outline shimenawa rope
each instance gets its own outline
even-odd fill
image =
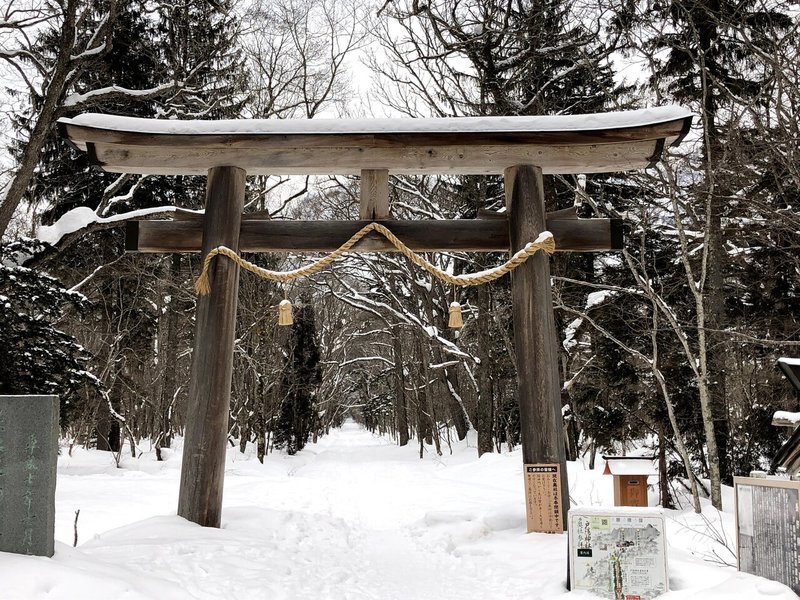
[[[286,282],[312,275],[327,267],[351,248],[368,233],[375,231],[383,235],[394,247],[415,264],[446,283],[459,286],[472,286],[484,284],[497,279],[518,267],[540,249],[551,255],[555,250],[555,244],[552,234],[547,231],[541,233],[536,240],[527,244],[502,265],[475,273],[455,276],[443,271],[409,248],[388,229],[380,223],[372,222],[360,230],[335,251],[309,265],[289,271],[275,271],[264,269],[242,258],[234,251],[224,246],[220,246],[209,251],[205,258],[201,274],[194,286],[199,295],[207,295],[210,291],[208,272],[211,261],[216,255],[223,255],[234,261],[242,268],[253,273],[262,278],[279,282]]]

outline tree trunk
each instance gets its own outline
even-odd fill
[[[579,449],[579,434],[580,432],[577,421],[577,416],[574,405],[571,401],[568,391],[562,385],[562,407],[570,406],[570,410],[564,420],[565,450],[568,461],[577,461]]]
[[[451,368],[444,368],[441,376],[443,379],[443,384],[447,389],[442,391],[450,415],[457,433],[458,440],[462,440],[466,437],[469,427],[465,410],[461,403],[460,399],[458,382],[454,374],[456,367]],[[438,346],[433,349],[435,361],[440,364],[445,361],[441,350]]]
[[[400,326],[396,325],[391,328],[393,349],[394,369],[394,387],[395,395],[394,408],[396,423],[399,439],[399,445],[404,446],[408,444],[409,440],[408,420],[405,395],[405,385],[403,369],[403,361],[402,346],[400,336]]]
[[[418,435],[427,445],[433,445],[433,422],[429,407],[428,398],[428,381],[426,375],[426,362],[427,356],[421,341],[417,338],[417,354],[421,362],[418,377],[423,383],[415,387],[417,394],[417,399]]]
[[[430,388],[431,379],[428,364],[428,358],[426,354],[423,358],[423,367],[422,371],[425,384],[423,389],[425,401],[424,405],[427,411],[428,419],[432,441],[435,446],[437,454],[440,456],[442,455],[441,444],[437,422],[437,417],[434,403],[431,399]]]
[[[170,447],[173,434],[171,416],[177,394],[178,329],[178,321],[180,317],[174,292],[179,285],[181,268],[181,255],[175,253],[171,258],[171,262],[169,274],[169,292],[172,297],[166,308],[165,317],[167,321],[167,330],[165,343],[159,354],[159,359],[164,362],[162,391],[160,402],[159,426],[161,435],[159,445],[166,448]]]
[[[658,422],[659,466],[659,479],[660,501],[662,507],[668,509],[673,509],[674,505],[669,490],[669,482],[667,470],[666,449],[666,441],[664,433],[664,426],[662,422]]]
[[[111,418],[109,409],[105,400],[100,401],[95,418],[96,449],[102,451],[116,451],[117,449],[112,448],[112,429],[116,421]]]
[[[686,470],[693,499],[693,506],[696,513],[700,514],[701,508],[696,479],[693,472],[688,450],[685,445],[681,428],[676,417],[672,400],[665,379],[659,367],[659,351],[658,342],[659,320],[659,310],[653,301],[652,310],[651,345],[652,355],[651,367],[652,371],[662,393],[671,427],[675,438],[675,446]],[[659,432],[663,437],[663,428]]]
[[[724,277],[725,263],[728,259],[724,246],[722,227],[723,195],[721,191],[714,188],[709,203],[710,217],[707,221],[706,239],[708,244],[707,273],[705,284],[705,316],[707,335],[708,386],[711,416],[713,420],[720,479],[721,483],[732,485],[732,475],[729,468],[728,451],[729,429],[727,398],[727,339],[724,331],[728,325],[725,307]]]
[[[57,109],[65,91],[68,78],[72,69],[70,57],[74,49],[76,27],[75,23],[77,3],[73,0],[68,2],[63,12],[64,18],[60,34],[59,51],[50,74],[50,79],[45,85],[44,96],[36,118],[36,122],[26,143],[15,173],[0,207],[0,238],[4,235],[15,212],[25,194],[39,161],[41,151],[45,144],[54,122]]]
[[[698,308],[698,339],[700,370],[702,377],[698,385],[706,439],[712,506],[722,511],[721,485],[723,472],[727,472],[727,456],[720,452],[721,447],[727,453],[727,417],[726,413],[724,351],[722,347],[713,347],[716,336],[710,329],[724,329],[725,318],[723,289],[725,252],[723,246],[721,220],[724,205],[721,193],[717,188],[716,166],[722,151],[716,121],[715,89],[718,84],[717,73],[713,73],[718,41],[717,24],[710,14],[703,13],[697,28],[698,41],[701,49],[701,68],[704,141],[703,147],[705,174],[706,213],[703,270],[697,302]],[[721,432],[717,427],[718,423],[723,427]]]
[[[478,336],[477,353],[480,362],[476,369],[476,377],[478,385],[477,416],[476,423],[478,435],[478,456],[493,451],[493,399],[490,372],[489,307],[489,291],[486,286],[479,286],[477,292],[477,304],[478,308],[477,327]]]

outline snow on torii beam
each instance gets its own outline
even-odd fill
[[[384,215],[370,211],[362,188],[362,219],[388,218],[387,175],[404,173],[501,174],[510,165],[535,164],[546,173],[588,173],[642,168],[659,160],[665,145],[679,143],[691,123],[691,114],[676,106],[624,112],[576,116],[450,118],[438,119],[188,121],[158,120],[88,114],[58,122],[62,131],[78,149],[87,151],[93,163],[110,172],[183,175],[206,174],[209,168],[234,165],[251,174],[362,174],[362,187],[374,194],[377,187],[383,193]],[[241,251],[331,251],[361,227],[357,222],[279,222],[254,220],[241,223]],[[508,247],[507,224],[480,219],[475,221],[393,222],[394,231],[415,250],[424,251],[438,244],[441,251],[492,251]],[[203,226],[202,218],[129,223],[127,250],[142,252],[200,252]],[[555,220],[548,215],[548,229],[555,234],[558,251],[596,251],[621,249],[621,223],[600,219],[578,219],[573,215]],[[393,251],[392,247],[377,235],[359,243],[357,251]],[[379,184],[370,177],[383,173]]]
[[[362,170],[387,169],[392,174],[502,174],[507,167],[519,164],[536,164],[544,174],[562,174],[615,172],[647,167],[660,160],[664,146],[678,143],[688,131],[692,113],[674,106],[633,111],[574,116],[478,117],[423,119],[325,120],[249,120],[193,121],[159,120],[91,114],[59,120],[60,131],[79,149],[88,152],[91,162],[109,172],[138,174],[205,175],[210,167],[237,166],[251,175],[295,175],[360,174]]]
[[[666,145],[677,144],[689,130],[692,114],[676,106],[628,112],[578,116],[514,117],[486,117],[443,119],[192,121],[153,120],[88,114],[58,121],[60,130],[78,149],[88,152],[91,162],[109,172],[141,174],[208,175],[202,242],[203,254],[221,244],[238,251],[240,238],[246,240],[249,225],[241,223],[246,174],[293,175],[362,174],[361,219],[388,219],[388,174],[503,174],[505,179],[509,251],[513,252],[535,238],[550,222],[544,206],[543,174],[615,172],[646,167],[658,162]],[[239,270],[231,261],[215,261],[210,270],[211,293],[198,299],[189,406],[184,446],[178,514],[204,526],[220,526]],[[549,264],[541,252],[514,271],[512,282],[515,350],[518,366],[518,390],[524,463],[556,463],[560,468],[562,509],[553,530],[564,528],[569,504]],[[562,213],[548,216],[568,224],[562,234],[569,235],[569,229],[600,229],[609,240],[614,240],[612,220],[577,219]],[[474,229],[456,240],[455,230],[464,226],[456,222],[452,227],[456,246],[474,244]],[[606,247],[579,237],[574,250],[590,250]],[[420,234],[415,222],[407,222],[409,234]],[[493,229],[476,221],[467,227]]]

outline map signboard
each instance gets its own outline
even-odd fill
[[[571,589],[588,590],[601,597],[617,600],[650,600],[668,590],[667,560],[664,517],[661,509],[641,508],[610,508],[576,507],[569,511],[569,556]]]
[[[784,583],[800,596],[800,482],[782,479],[734,477],[739,570]]]
[[[525,464],[525,489],[528,532],[563,533],[561,498],[561,478],[558,464]]]

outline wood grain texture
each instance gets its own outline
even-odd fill
[[[389,173],[388,169],[380,169],[376,170],[361,170],[360,193],[360,218],[363,220],[384,220],[389,218],[389,188],[388,183]]]
[[[203,526],[220,527],[233,357],[233,350],[239,278],[239,266],[229,261],[213,261],[209,273],[211,288],[210,294],[198,298],[190,385],[179,496],[178,515]],[[202,236],[202,251],[204,255],[211,249],[220,245],[238,249],[241,216],[244,204],[246,172],[236,167],[221,167],[208,171],[205,225]]]
[[[518,392],[524,463],[541,463],[560,465],[562,498],[561,513],[565,531],[569,504],[569,490],[567,477],[564,435],[563,431],[557,349],[558,340],[555,329],[548,257],[539,252],[512,273],[512,291],[514,338],[517,365]],[[520,249],[527,241],[536,237],[546,226],[542,170],[529,164],[510,168],[505,173],[505,190],[509,221],[510,248],[512,253]]]
[[[502,174],[505,169],[514,164],[535,163],[547,174],[596,173],[613,172],[644,168],[650,165],[663,140],[647,139],[593,144],[505,145],[486,143],[482,145],[411,145],[395,147],[349,146],[278,148],[268,145],[246,148],[235,146],[216,147],[190,146],[145,146],[89,142],[87,149],[91,162],[109,172],[144,174],[203,175],[209,167],[236,165],[253,175],[358,175],[363,170],[387,170],[391,174]]]
[[[418,252],[439,251],[504,252],[509,249],[509,229],[507,216],[488,219],[461,220],[401,221],[387,220],[381,222],[413,250]],[[370,221],[300,221],[242,220],[239,249],[243,252],[332,252]],[[201,248],[203,220],[181,220],[177,221],[141,221],[128,223],[127,250],[146,253],[177,252],[199,252]],[[547,218],[547,229],[552,232],[559,252],[572,251],[580,252],[618,250],[622,248],[621,221],[612,219]],[[395,250],[383,236],[372,234],[353,249],[358,252],[382,252]]]

